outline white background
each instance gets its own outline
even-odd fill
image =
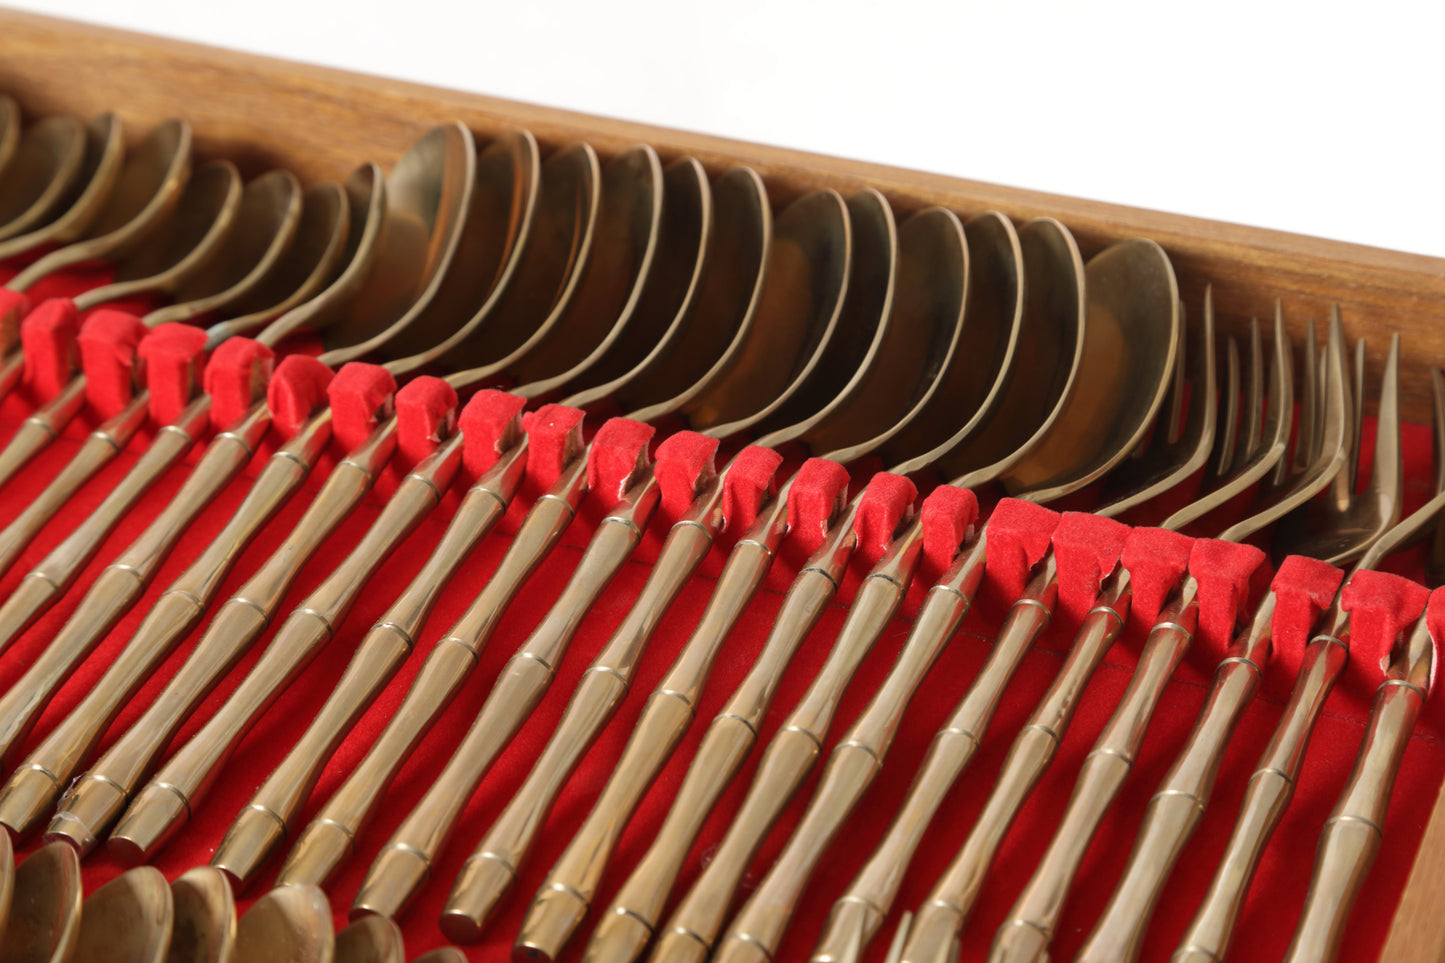
[[[910,3],[735,0],[725,3],[512,0],[505,4],[405,0],[318,5],[270,0],[220,3],[191,0],[2,0],[24,8],[251,51],[630,119],[1032,188],[1445,256],[1445,5],[1429,1],[1338,4],[1011,1]]]

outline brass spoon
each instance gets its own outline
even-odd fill
[[[18,103],[9,95],[0,95],[0,175],[4,174],[6,168],[17,151],[21,137],[22,121]]]
[[[86,145],[84,129],[77,119],[64,116],[54,116],[40,120],[23,133],[18,149],[9,166],[0,171],[0,241],[26,233],[41,225],[58,207],[80,173]]]
[[[372,916],[353,921],[336,935],[335,963],[403,963],[405,957],[401,931],[393,921],[382,917]]]
[[[343,858],[407,753],[471,668],[473,657],[518,589],[573,518],[584,488],[586,458],[578,451],[554,487],[537,503],[548,510],[531,512],[484,591],[431,652],[403,704],[372,749],[300,837],[280,875],[283,880],[323,882]],[[719,217],[713,247],[694,295],[679,311],[686,321],[685,337],[674,337],[648,358],[625,384],[610,383],[620,404],[646,406],[633,412],[638,421],[664,416],[695,396],[748,340],[770,248],[768,209],[762,183],[752,171],[738,171],[723,178],[717,185]],[[445,576],[428,564],[378,628],[401,615],[409,641],[422,626],[412,599],[425,599],[429,608]],[[525,438],[510,447],[503,462],[526,455]],[[586,391],[563,402],[581,406],[600,399]],[[648,317],[651,296],[639,306],[640,320]],[[454,570],[454,563],[444,557],[445,573]],[[622,354],[631,354],[624,343],[618,346]]]
[[[71,959],[76,963],[163,963],[171,942],[174,914],[171,890],[162,874],[152,867],[138,867],[122,874],[99,888],[83,902],[78,938]]]
[[[84,229],[85,237],[45,255],[15,276],[6,286],[12,290],[24,291],[43,278],[65,269],[98,260],[118,258],[144,244],[161,225],[176,206],[190,173],[191,129],[184,121],[168,120],[157,126],[125,161],[99,208]]]
[[[0,261],[35,251],[50,244],[64,245],[81,240],[104,206],[124,166],[125,149],[120,122],[114,114],[106,113],[95,118],[84,126],[84,149],[79,170],[51,215],[26,233],[0,241]]]
[[[243,882],[249,880],[271,849],[294,830],[294,819],[327,758],[375,693],[406,656],[440,592],[473,547],[507,509],[526,445],[517,444],[468,492],[429,562],[362,642],[336,689],[302,739],[239,815],[212,860]],[[673,350],[700,326],[690,321],[700,274],[707,257],[713,217],[710,191],[700,164],[684,158],[664,171],[665,194],[657,248],[659,258],[631,320],[621,319],[628,329],[592,370],[585,371],[577,380],[604,381],[618,366],[616,355],[633,364],[627,372],[604,382],[607,392],[597,397],[614,396],[648,371],[659,355]],[[754,218],[764,202],[755,179],[733,177],[719,199]],[[534,389],[525,385],[514,390],[527,396]],[[580,406],[586,402],[575,395],[566,402]],[[745,183],[747,192],[740,196],[734,185]],[[362,779],[362,785],[375,786],[376,780]],[[709,335],[726,325],[713,325]]]
[[[230,963],[234,955],[237,925],[234,899],[228,882],[223,874],[209,867],[194,867],[177,878],[171,885],[174,913],[170,944],[165,957],[166,963]]]
[[[35,851],[16,869],[9,917],[0,946],[0,959],[7,963],[66,963],[73,955],[79,935],[82,899],[79,859],[74,849],[62,843],[51,843]]]
[[[335,957],[335,941],[329,904],[319,888],[302,886],[284,886],[272,890],[258,900],[237,922],[233,963],[332,963]]]

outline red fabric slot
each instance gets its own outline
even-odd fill
[[[1269,571],[1265,553],[1254,546],[1214,539],[1199,539],[1193,544],[1188,565],[1190,574],[1199,585],[1199,617],[1195,651],[1211,668],[1224,657],[1233,639],[1239,620],[1245,615]]]
[[[996,603],[1008,606],[1021,595],[1027,583],[1029,572],[1044,557],[1050,546],[1050,540],[1061,518],[1058,513],[1031,502],[1006,497],[999,502],[986,524],[987,541],[986,546],[985,593]]]
[[[616,417],[605,422],[594,437],[588,451],[588,486],[592,497],[601,499],[608,508],[615,506],[635,479],[636,473],[648,467],[650,461],[648,447],[655,430],[651,425],[628,418]]]
[[[783,460],[782,455],[774,450],[758,446],[747,446],[735,457],[725,472],[722,510],[726,528],[734,535],[740,535],[752,525],[766,500],[776,494],[776,473]]]
[[[501,454],[514,444],[521,430],[521,415],[526,403],[521,397],[493,389],[486,389],[476,393],[463,408],[458,419],[458,425],[463,434],[463,471],[474,480],[493,467]]]
[[[331,369],[314,358],[299,353],[282,359],[266,386],[266,406],[271,409],[271,422],[284,438],[291,438],[319,409],[326,407],[326,392],[334,375]],[[219,354],[227,348],[224,344],[215,354]]]
[[[109,309],[100,309],[89,314],[82,324],[76,339],[86,383],[86,399],[102,419],[115,415],[129,403],[134,395],[136,367],[141,360],[137,349],[149,331],[139,317],[131,313]]]
[[[527,475],[530,483],[540,491],[545,491],[555,483],[570,462],[583,449],[582,428],[584,413],[581,409],[549,403],[538,410],[524,415],[522,423],[529,440]]]
[[[693,431],[682,431],[673,434],[660,443],[655,454],[654,473],[661,491],[661,510],[667,521],[675,521],[687,512],[699,490],[717,477],[714,458],[720,442],[716,439]]]
[[[978,514],[978,500],[972,490],[951,485],[940,485],[926,496],[920,509],[920,521],[923,537],[922,558],[920,566],[920,577],[914,582],[929,585],[948,568],[977,520]]]
[[[854,523],[855,532],[858,538],[857,561],[870,566],[878,561],[890,545],[900,524],[910,516],[913,502],[917,494],[917,488],[908,477],[887,472],[879,472],[871,477],[861,497]]]
[[[20,333],[25,362],[24,380],[34,398],[41,402],[50,400],[69,382],[78,364],[77,338],[79,330],[79,316],[75,303],[68,298],[50,298],[39,303],[22,321]]]
[[[138,351],[145,365],[145,377],[150,396],[149,407],[154,421],[163,425],[172,423],[195,396],[201,385],[207,358],[207,336],[205,332],[189,324],[169,323],[150,331],[141,342]]]
[[[1131,600],[1130,624],[1146,632],[1155,622],[1163,606],[1186,572],[1194,539],[1177,532],[1157,528],[1139,527],[1131,532],[1121,553],[1121,561],[1130,574]]]
[[[1322,612],[1331,605],[1344,577],[1344,570],[1321,560],[1293,555],[1283,561],[1271,582],[1270,588],[1276,598],[1271,624],[1272,642],[1270,657],[1271,664],[1265,673],[1266,695],[1277,700],[1286,699],[1300,668],[1305,647]]]
[[[442,440],[449,436],[456,427],[458,397],[453,387],[443,379],[431,376],[419,376],[396,391],[395,401],[398,429],[398,449],[407,466],[415,465],[432,452]]]
[[[810,555],[821,545],[827,534],[829,526],[847,495],[849,476],[846,470],[836,462],[820,458],[810,458],[801,466],[789,488],[787,510],[789,531],[788,540],[794,549],[805,556]]]
[[[396,383],[391,373],[381,366],[363,362],[350,362],[342,367],[328,385],[327,393],[333,416],[333,436],[344,451],[352,451],[364,443],[380,422],[392,413]]]
[[[203,379],[204,390],[211,398],[211,421],[216,428],[225,430],[242,417],[256,399],[266,390],[273,371],[274,356],[270,348],[251,339],[238,337],[226,340],[214,351],[205,368]]]
[[[1058,591],[1055,620],[1076,624],[1095,604],[1102,582],[1116,567],[1130,531],[1130,527],[1115,520],[1087,513],[1065,512],[1054,530],[1051,541],[1058,573]]]
[[[1397,638],[1413,624],[1425,610],[1430,591],[1415,581],[1390,573],[1362,570],[1354,573],[1341,589],[1341,608],[1350,614],[1350,658],[1346,671],[1347,676],[1364,682],[1364,689],[1373,690],[1384,678],[1384,671]]]

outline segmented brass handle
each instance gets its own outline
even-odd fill
[[[305,563],[358,504],[389,459],[397,441],[394,418],[377,428],[361,447],[339,463],[288,537],[221,609],[157,704],[169,697],[173,712],[146,735],[154,741],[158,732],[168,738],[267,627]],[[147,857],[178,829],[190,810],[190,796],[201,794],[217,763],[240,736],[266,692],[273,696],[296,667],[283,654],[258,664],[217,714],[166,762],[146,787],[141,789],[110,836],[109,850],[130,863]],[[278,637],[268,651],[309,653],[332,632],[325,611],[343,605],[361,587],[346,584],[351,572],[339,579],[333,574],[298,610],[299,619],[286,625],[288,638]],[[384,556],[380,548],[405,534],[405,527],[390,524],[434,505],[441,495],[427,482],[417,482],[400,488],[362,544]],[[368,561],[361,544],[351,558],[364,567]],[[310,615],[310,602],[320,609],[317,618]]]
[[[478,543],[504,515],[521,481],[526,461],[524,444],[515,445],[469,489],[432,555],[410,585],[365,636],[328,700],[296,745],[239,814],[214,854],[212,863],[243,883],[248,882],[276,845],[296,828],[292,823],[311,792],[325,762],[379,689],[386,683],[413,649],[415,638],[448,580]]]
[[[42,406],[22,423],[0,454],[0,487],[7,482],[36,455],[56,439],[83,406],[85,399],[85,376],[75,376],[65,385],[57,396]]]
[[[1392,788],[1415,724],[1428,697],[1436,652],[1424,617],[1397,650],[1377,694],[1353,772],[1322,833],[1304,907],[1286,957],[1286,963],[1334,960],[1338,955],[1340,941],[1354,903],[1380,849]]]
[[[702,504],[673,525],[635,603],[582,678],[555,731],[523,783],[476,850],[454,886],[445,910],[450,926],[480,931],[494,908],[512,884],[558,792],[626,697],[637,665],[660,620],[709,551],[721,524],[721,514]],[[504,871],[501,876],[472,872],[484,861],[496,862]]]
[[[766,751],[748,795],[724,837],[719,850],[674,913],[658,941],[657,958],[667,960],[671,947],[699,943],[710,950],[726,917],[739,881],[775,822],[814,765],[847,685],[891,620],[906,592],[922,546],[922,527],[916,522],[895,541],[861,584],[853,604],[825,663]],[[845,526],[852,531],[851,512]]]
[[[472,727],[436,781],[379,854],[362,885],[355,906],[392,917],[403,908],[426,877],[430,865],[478,783],[548,689],[575,633],[601,594],[633,552],[659,500],[658,484],[650,471],[625,494],[620,504],[599,523],[597,530],[554,606],[504,667]]]
[[[1315,721],[1347,661],[1349,640],[1348,617],[1336,604],[1328,617],[1329,630],[1314,637],[1305,649],[1303,663],[1283,717],[1248,784],[1238,818],[1208,892],[1173,957],[1174,961],[1223,959],[1237,916],[1265,846],[1290,802]]]
[[[997,933],[989,957],[994,962],[1031,963],[1046,954],[1070,887],[1091,841],[1128,776],[1158,702],[1190,644],[1198,622],[1197,582],[1187,576],[1149,635],[1125,693],[1084,762],[1067,809],[1040,864]]]
[[[916,913],[901,958],[908,963],[928,963],[947,958],[982,886],[984,876],[1013,821],[1051,761],[1070,724],[1084,688],[1121,631],[1130,596],[1128,571],[1118,567],[1102,586],[1099,604],[1084,618],[1060,672],[1012,744],[994,788],[962,848]]]
[[[841,737],[830,758],[819,785],[802,818],[765,878],[732,922],[715,958],[725,962],[734,951],[754,957],[760,948],[770,955],[776,952],[796,904],[815,867],[882,767],[910,700],[967,613],[981,581],[985,564],[985,547],[978,538],[930,590],[892,669],[853,726]]]
[[[450,631],[430,650],[408,693],[372,749],[300,835],[277,880],[321,885],[351,851],[351,842],[372,811],[409,751],[475,666],[479,652],[518,591],[572,521],[586,486],[586,458],[575,458],[549,490],[532,507],[493,575]]]
[[[33,754],[30,761],[56,775],[57,787],[63,787],[84,760],[131,694],[143,683],[157,663],[199,622],[244,548],[304,480],[330,437],[330,411],[314,418],[270,458],[243,501],[214,540],[159,598],[127,645],[94,688]],[[154,725],[177,712],[170,702],[170,686],[68,792],[49,831],[67,837],[85,852],[94,847],[98,835],[115,817],[156,750]],[[140,563],[140,571],[153,572],[179,533],[156,522],[117,563],[130,559]],[[172,505],[177,511],[171,522],[183,521],[182,516],[199,510],[200,505]],[[225,465],[218,458],[214,480],[226,472]],[[228,457],[241,458],[244,451],[231,448]]]
[[[183,455],[205,423],[210,406],[209,396],[200,396],[185,409],[176,421],[160,430],[152,444],[117,486],[108,493],[99,506],[32,570],[0,609],[0,651],[26,630],[66,592],[137,499]],[[148,534],[164,517],[179,538],[185,527],[244,462],[239,463],[214,485],[214,460],[208,451],[171,501],[147,530]],[[267,413],[245,447],[247,460],[270,420]],[[175,504],[194,508],[190,515],[180,517]],[[88,645],[93,645],[114,622],[108,622],[100,635],[90,635]],[[212,447],[226,453],[233,445],[229,442],[219,442]],[[93,586],[86,597],[87,601],[98,592]],[[110,592],[101,592],[100,597],[111,599]],[[79,618],[79,610],[69,622]]]
[[[1127,963],[1136,957],[1157,900],[1183,848],[1202,817],[1230,739],[1240,717],[1251,702],[1271,647],[1275,595],[1270,591],[1257,609],[1250,625],[1232,645],[1216,672],[1205,706],[1182,753],[1150,801],[1131,858],[1108,906],[1076,959],[1082,963]]]
[[[696,628],[648,700],[625,749],[601,795],[538,892],[519,933],[517,943],[555,959],[585,917],[609,859],[629,819],[694,718],[696,702],[719,651],[765,577],[786,528],[784,511],[765,510],[732,550]]]

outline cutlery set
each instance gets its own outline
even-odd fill
[[[1165,248],[1143,237],[1085,249],[1059,220],[897,206],[873,188],[773,196],[758,172],[635,147],[601,156],[584,142],[546,146],[521,129],[481,142],[460,122],[430,129],[395,164],[308,186],[281,169],[246,180],[230,160],[198,160],[189,124],[172,120],[129,142],[118,118],[27,117],[0,96],[0,393],[14,430],[0,441],[0,485],[22,489],[0,539],[0,872],[0,960],[398,960],[423,903],[446,940],[517,960],[911,963],[1257,959],[1262,952],[1235,939],[1251,888],[1309,875],[1304,906],[1273,918],[1289,961],[1336,959],[1373,863],[1391,839],[1390,797],[1430,693],[1445,597],[1434,594],[1445,503],[1445,375],[1432,369],[1435,472],[1416,464],[1424,434],[1401,422],[1402,343],[1350,346],[1338,311],[1294,343],[1282,307],[1238,336],[1217,330],[1213,295],[1186,304]],[[1328,812],[1289,808],[1334,688],[1378,687],[1356,753]],[[166,880],[168,853],[201,836],[211,863]],[[1293,819],[1319,838],[1315,861],[1270,839]],[[358,880],[345,929],[332,925],[341,877]],[[132,866],[95,888],[83,866]],[[811,952],[789,926],[812,913]],[[513,900],[521,926],[498,933]],[[417,959],[466,959],[445,947]]]

